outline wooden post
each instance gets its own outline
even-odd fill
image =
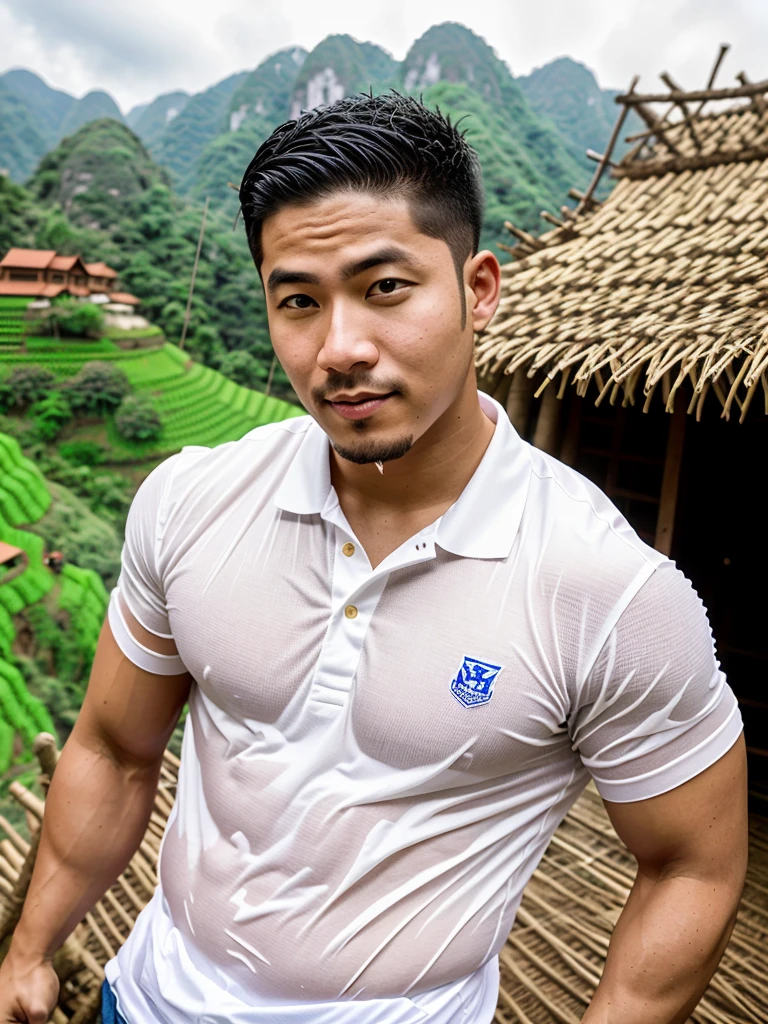
[[[557,389],[552,382],[545,390],[540,404],[532,443],[536,447],[552,455],[556,455],[559,430],[559,426],[563,404],[557,397]]]
[[[575,466],[577,457],[582,414],[584,399],[572,392],[570,393],[568,416],[561,448],[559,458],[565,465]]]
[[[197,248],[195,257],[185,313],[179,347],[183,351],[190,318],[192,302],[198,267],[204,236],[209,203],[209,197],[206,196]]]
[[[511,381],[505,405],[506,411],[514,427],[523,438],[527,438],[527,429],[531,404],[534,390],[534,384],[533,379],[527,377],[522,367],[518,368],[511,376]]]
[[[270,396],[274,373],[277,361],[276,355],[274,355],[272,359],[264,392],[265,396]]]
[[[7,896],[0,920],[0,942],[13,932],[20,918],[34,868],[41,834],[41,826],[31,837],[28,850],[11,893]],[[55,738],[47,733],[41,733],[36,738],[33,748],[47,781],[43,787],[47,790],[58,759],[58,754]],[[41,824],[44,804],[38,800],[40,819]],[[31,799],[36,799],[30,794],[25,794]]]
[[[678,401],[671,416],[668,437],[654,547],[668,557],[671,553],[683,450],[686,425],[686,408],[682,402]]]

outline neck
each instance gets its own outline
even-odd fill
[[[359,513],[389,513],[394,518],[407,519],[422,512],[439,509],[434,516],[441,515],[458,498],[480,462],[494,432],[494,424],[484,413],[479,403],[476,385],[464,388],[456,400],[402,458],[385,463],[381,474],[374,464],[357,465],[342,458],[331,448],[331,479],[345,513],[350,507]]]

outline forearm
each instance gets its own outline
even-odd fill
[[[653,877],[640,872],[613,934],[603,975],[583,1024],[684,1024],[701,997],[720,959],[732,931],[740,895],[739,881],[717,881],[678,874]]]
[[[48,796],[36,864],[20,921],[15,931],[12,950],[26,961],[49,960],[85,914],[124,869],[142,839],[152,806],[161,762],[140,765],[119,759],[103,744],[81,741],[76,728],[62,752]]]

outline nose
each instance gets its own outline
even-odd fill
[[[364,323],[342,302],[337,302],[333,306],[326,336],[317,357],[317,363],[326,372],[333,371],[347,373],[355,366],[373,367],[378,361],[379,355],[377,347],[367,336]]]

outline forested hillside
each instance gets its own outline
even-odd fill
[[[179,341],[201,220],[201,209],[178,197],[171,187],[168,171],[157,165],[136,135],[125,125],[105,118],[88,124],[47,154],[25,188],[0,177],[0,247],[23,246],[86,254],[89,260],[104,260],[119,271],[124,288],[141,298],[143,313],[173,341]],[[200,260],[186,346],[191,355],[213,367],[227,369],[226,356],[230,352],[247,353],[253,358],[240,382],[255,385],[267,379],[272,358],[260,283],[243,235],[233,230],[227,213],[211,210]],[[279,368],[272,381],[273,393],[291,399],[295,398]]]

